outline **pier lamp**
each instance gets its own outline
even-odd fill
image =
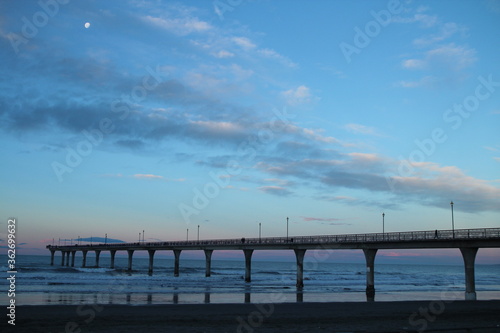
[[[383,234],[385,237],[385,213],[382,213],[383,221]]]
[[[288,243],[289,229],[289,219],[287,216],[287,227],[286,240]]]
[[[141,240],[141,233],[139,231],[139,244]]]
[[[259,244],[261,241],[261,223],[259,223]]]
[[[453,201],[450,202],[451,208],[452,224],[452,228],[453,238],[455,238],[454,225],[454,217],[453,208],[454,204]]]
[[[187,237],[186,239],[188,242],[189,238],[189,229],[187,229]]]

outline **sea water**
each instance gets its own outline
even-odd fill
[[[304,262],[304,287],[298,290],[295,286],[296,280],[296,266],[294,262],[284,262],[252,261],[251,284],[244,281],[245,261],[212,260],[211,277],[205,277],[205,260],[180,259],[180,277],[174,277],[174,263],[173,259],[155,258],[154,272],[152,276],[148,276],[148,258],[134,258],[132,272],[127,271],[128,262],[126,257],[116,257],[114,269],[109,268],[109,257],[101,257],[99,268],[81,268],[81,258],[75,262],[75,267],[61,266],[57,256],[53,266],[50,265],[50,256],[17,256],[16,299],[17,305],[58,304],[79,304],[93,302],[109,304],[129,304],[133,305],[179,303],[223,303],[268,302],[279,299],[284,302],[297,302],[366,301],[366,268],[364,264]],[[375,264],[375,275],[376,301],[444,299],[453,300],[464,299],[464,266],[435,265]],[[478,299],[500,299],[500,265],[476,265],[476,288]],[[2,284],[7,287],[6,279],[7,260],[1,260]],[[2,304],[6,302],[7,293],[3,292],[0,296]],[[88,258],[88,263],[95,258]]]

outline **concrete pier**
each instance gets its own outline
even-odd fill
[[[213,251],[214,250],[204,250],[206,261],[206,272],[205,276],[208,277],[212,276],[211,275],[211,258]]]
[[[149,262],[148,275],[151,276],[153,275],[153,266],[155,250],[148,250],[149,258]]]
[[[180,259],[180,255],[182,250],[175,250],[174,251],[173,250],[175,259],[174,266],[174,277],[179,277]]]
[[[296,255],[297,271],[297,278],[296,287],[300,289],[304,287],[303,278],[303,264],[305,253],[306,253],[306,249],[294,249],[295,255]]]
[[[89,251],[85,250],[82,250],[82,268],[85,268],[86,266],[86,262],[87,252]]]
[[[111,255],[110,264],[110,268],[113,269],[115,268],[115,258],[116,250],[110,250],[110,257]]]
[[[478,248],[460,248],[463,257],[465,269],[465,287],[466,285],[465,298],[467,300],[476,300],[477,298],[475,288],[475,260]]]
[[[95,267],[99,267],[100,256],[101,250],[95,250],[95,256],[96,254],[95,263]]]
[[[242,251],[244,251],[245,261],[245,282],[249,283],[250,281],[251,283],[251,258],[254,250],[252,249],[246,249]]]
[[[294,250],[297,267],[297,280],[298,300],[302,295],[301,291],[304,284],[303,274],[305,252],[310,249],[319,251],[326,250],[330,253],[335,250],[363,250],[366,262],[366,294],[368,302],[374,300],[375,294],[375,258],[378,250],[431,249],[460,249],[464,261],[465,275],[465,300],[476,300],[475,279],[475,273],[474,268],[476,255],[479,248],[500,248],[500,228],[477,228],[473,229],[437,230],[379,233],[330,235],[310,236],[294,236],[293,240],[285,237],[218,239],[189,241],[190,240],[174,241],[144,242],[109,244],[97,244],[47,245],[50,255],[50,264],[54,265],[56,252],[61,251],[61,266],[69,265],[74,266],[76,252],[82,251],[82,268],[87,266],[86,259],[88,251],[96,251],[96,266],[99,266],[99,259],[101,251],[110,251],[111,257],[111,268],[115,268],[115,255],[117,251],[128,251],[128,270],[132,271],[133,251],[148,251],[150,259],[148,273],[153,274],[154,254],[158,251],[173,251],[175,257],[174,270],[174,276],[179,277],[180,255],[183,250],[203,250],[205,255],[206,263],[205,277],[211,276],[211,259],[214,250],[243,250],[245,259],[245,282],[251,282],[251,260],[254,250]]]
[[[132,269],[132,259],[134,251],[135,250],[127,250],[128,254],[128,271],[131,271]]]
[[[377,251],[377,249],[363,249],[364,255],[365,253],[366,265],[366,292],[367,300],[370,301],[374,301],[375,296],[374,277],[374,266],[375,258]]]

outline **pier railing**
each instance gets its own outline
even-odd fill
[[[322,244],[345,243],[371,243],[394,242],[429,241],[483,239],[500,239],[500,228],[482,228],[478,229],[467,229],[445,230],[398,232],[380,233],[354,234],[334,235],[304,236],[276,237],[252,238],[226,239],[180,241],[146,242],[94,244],[75,244],[60,246],[54,246],[48,245],[47,248],[55,248],[73,246],[104,246],[118,249],[131,246],[150,247],[163,246],[167,247],[184,246],[230,246],[253,245],[272,245],[295,244]]]

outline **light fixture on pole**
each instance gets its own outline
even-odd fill
[[[454,204],[452,200],[450,203],[451,207],[452,223],[452,228],[453,238],[455,238],[454,225],[454,217],[453,208]]]
[[[188,242],[189,238],[189,229],[187,229],[187,237],[186,239]]]
[[[261,223],[259,223],[259,244],[261,241]]]
[[[139,231],[139,244],[141,241],[141,233]]]
[[[289,219],[287,216],[287,227],[286,240],[288,243],[289,229]]]
[[[385,213],[382,213],[383,221],[383,233],[385,237]]]

